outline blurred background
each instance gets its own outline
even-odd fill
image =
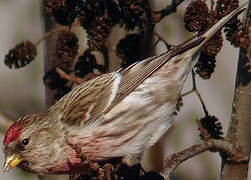
[[[6,113],[12,117],[17,118],[28,113],[34,113],[43,111],[44,107],[44,87],[42,82],[43,70],[43,47],[39,46],[38,51],[38,55],[33,62],[24,68],[18,69],[10,69],[4,65],[4,58],[10,48],[12,48],[18,43],[24,40],[29,40],[34,42],[42,36],[43,28],[41,9],[40,5],[41,1],[23,0],[0,0],[0,37],[1,41],[0,46],[0,111]],[[232,101],[234,89],[238,49],[233,48],[228,42],[224,42],[224,46],[221,52],[217,57],[216,68],[210,80],[203,80],[197,77],[197,85],[208,110],[210,114],[215,115],[222,123],[224,128],[224,132],[226,132],[230,120]],[[183,106],[174,120],[174,125],[170,133],[165,137],[160,141],[165,148],[166,155],[180,151],[200,141],[195,120],[204,117],[203,112],[199,101],[195,94],[192,94],[183,98]],[[177,168],[174,179],[192,179],[196,180],[198,179],[211,180],[218,179],[220,168],[220,159],[217,154],[206,152],[187,161]],[[163,20],[156,26],[156,31],[162,34],[170,44],[177,44],[192,35],[185,32],[183,18],[184,9],[190,1],[188,0],[179,6],[177,12],[169,16]],[[0,179],[17,180],[33,180],[37,178],[36,176],[26,173],[16,167],[15,169],[5,173],[0,172]],[[153,3],[156,10],[165,7],[167,2],[166,0],[155,0]],[[156,50],[156,54],[164,53],[166,49],[163,43],[159,43]],[[191,78],[189,77],[186,82],[183,93],[191,89]],[[4,158],[3,152],[0,150],[0,166],[3,166]],[[145,164],[146,169],[150,168],[151,161]],[[1,132],[0,137],[1,143],[3,138],[3,132]],[[0,122],[4,118],[0,116]],[[246,1],[240,0],[241,3]]]

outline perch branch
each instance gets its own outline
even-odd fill
[[[221,140],[213,140],[202,143],[194,145],[180,152],[171,155],[166,158],[164,170],[163,169],[162,174],[166,177],[170,177],[177,167],[179,165],[186,160],[196,155],[210,150],[213,151],[217,151],[225,154],[232,162],[239,163],[244,161],[248,161],[249,157],[245,157],[241,156],[239,151],[236,149],[234,145],[227,141]]]

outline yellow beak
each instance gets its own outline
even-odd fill
[[[6,156],[4,167],[4,171],[8,171],[13,168],[19,165],[22,161],[21,157],[19,155],[15,154],[14,154],[10,156]]]

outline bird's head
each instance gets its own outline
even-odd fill
[[[7,171],[17,166],[21,167],[23,169],[30,171],[36,171],[36,167],[49,158],[51,151],[48,150],[50,144],[53,138],[53,133],[48,126],[41,121],[37,120],[39,116],[33,115],[29,115],[19,119],[12,124],[9,129],[6,133],[3,142],[3,148],[5,155],[5,159],[4,170]]]

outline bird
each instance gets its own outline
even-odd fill
[[[79,174],[84,173],[87,167],[85,163],[93,163],[107,161],[117,158],[121,159],[121,162],[129,166],[139,163],[145,150],[155,144],[168,130],[172,124],[173,115],[185,81],[199,58],[201,48],[227,23],[234,17],[238,15],[245,10],[246,3],[231,12],[225,16],[205,32],[201,34],[196,35],[166,52],[158,56],[154,56],[133,64],[126,68],[99,76],[75,87],[47,110],[43,112],[22,117],[14,122],[6,133],[3,140],[3,150],[5,154],[5,159],[4,170],[7,171],[15,167],[19,167],[27,171],[38,174]]]

